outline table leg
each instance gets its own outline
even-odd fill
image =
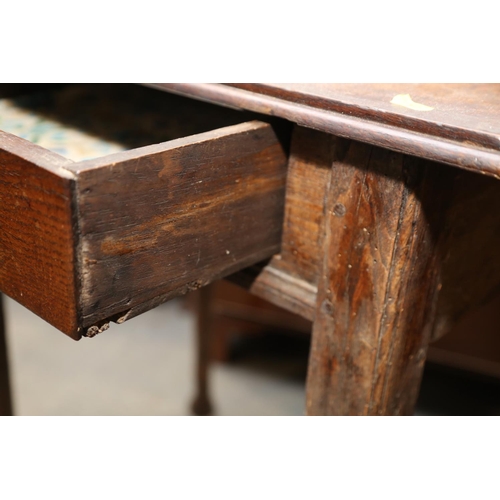
[[[306,407],[308,415],[387,415],[412,414],[419,390],[439,285],[439,260],[437,243],[451,191],[452,170],[419,159],[352,141],[339,141],[329,184],[327,188],[322,269],[320,274],[307,383]]]
[[[7,416],[12,415],[12,405],[9,380],[8,357],[6,342],[6,336],[3,309],[3,300],[1,292],[0,294],[0,416]]]
[[[212,406],[210,401],[208,380],[211,348],[210,338],[212,327],[211,296],[211,284],[197,291],[197,322],[196,335],[197,347],[196,351],[197,355],[196,380],[196,396],[192,405],[192,410],[194,414],[199,416],[212,414]]]

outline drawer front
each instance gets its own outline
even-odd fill
[[[209,283],[277,253],[280,247],[287,157],[271,125],[254,121],[76,164],[8,133],[0,134],[0,289],[73,338],[94,334],[107,328],[110,320],[120,323],[173,297]]]

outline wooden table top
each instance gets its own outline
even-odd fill
[[[238,85],[239,88],[249,88],[268,95],[331,111],[335,111],[349,115],[370,118],[392,125],[410,128],[425,133],[430,131],[437,136],[454,139],[459,138],[500,151],[500,84],[311,84],[277,84],[267,85]],[[410,95],[411,101],[399,99],[400,103],[393,103],[395,96]]]
[[[426,158],[500,178],[500,84],[153,84],[152,86],[217,103],[281,117],[305,126],[394,150]]]

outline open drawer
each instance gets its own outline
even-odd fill
[[[92,336],[108,327],[110,321],[121,323],[175,296],[205,285],[279,252],[283,215],[286,168],[286,154],[271,125],[260,121],[250,121],[156,144],[76,162],[7,132],[0,132],[0,290],[19,302],[71,337]],[[207,125],[212,121],[220,126],[224,113],[233,113],[228,122],[234,121],[236,111],[225,110],[169,95],[172,100],[171,112],[176,114],[176,131],[182,130],[181,122]],[[149,89],[142,89],[154,98],[165,99],[165,94]],[[138,113],[140,102],[134,98],[134,113]]]

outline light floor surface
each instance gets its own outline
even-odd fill
[[[5,298],[11,376],[16,415],[190,415],[190,402],[194,395],[195,318],[192,312],[184,308],[181,300],[174,300],[119,326],[112,324],[109,330],[92,339],[73,341],[12,300]],[[234,346],[234,357],[230,363],[214,364],[211,373],[211,386],[216,415],[303,415],[304,409],[308,339],[295,339],[273,335],[261,338],[245,338]],[[429,367],[425,373],[416,415],[500,415],[500,386],[497,381],[472,378],[460,373]]]

